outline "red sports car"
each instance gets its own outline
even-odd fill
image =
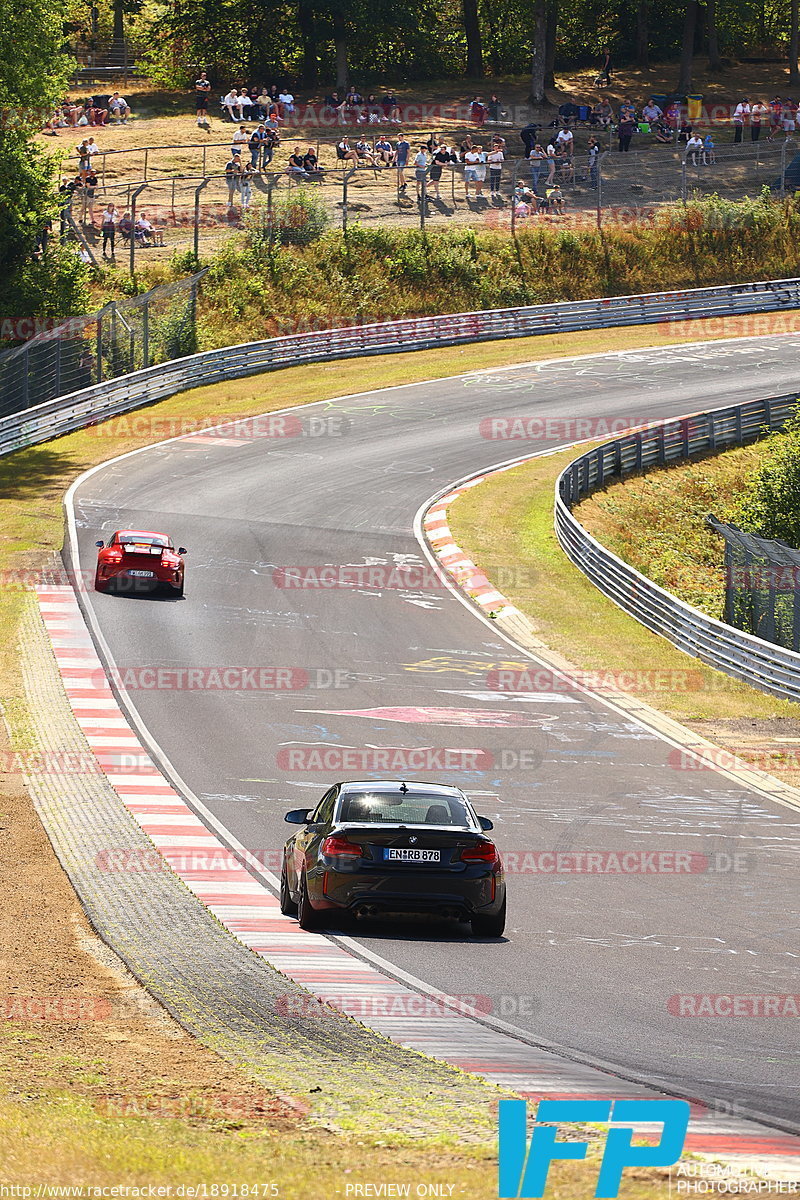
[[[112,589],[130,592],[152,591],[160,587],[168,588],[175,596],[182,596],[184,591],[184,567],[183,556],[188,552],[182,546],[176,551],[170,538],[166,534],[137,530],[122,530],[114,533],[108,543],[97,541],[98,553],[94,588],[102,593]]]

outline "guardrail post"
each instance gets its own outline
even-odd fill
[[[103,316],[98,314],[96,325],[96,347],[97,383],[101,383],[103,379],[102,346],[103,322]]]
[[[425,232],[425,226],[427,203],[427,168],[422,181],[422,186],[420,196],[420,228],[423,233]]]
[[[342,188],[342,231],[344,235],[347,231],[348,211],[348,183],[357,168],[353,167],[343,173]]]
[[[135,253],[136,237],[135,232],[136,210],[136,204],[139,194],[144,190],[150,186],[146,183],[143,183],[132,193],[130,206],[132,227],[130,237],[130,248],[129,265],[130,275],[133,277],[135,269]]]
[[[142,325],[142,350],[143,368],[147,368],[150,364],[149,355],[149,300],[145,299],[143,306]]]

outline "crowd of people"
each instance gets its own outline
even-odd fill
[[[65,100],[54,111],[43,127],[43,132],[50,135],[57,135],[59,130],[65,128],[70,129],[107,126],[111,123],[126,123],[131,115],[131,109],[127,101],[116,91],[109,96],[91,96],[75,100]]]

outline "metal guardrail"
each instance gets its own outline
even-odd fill
[[[740,404],[653,425],[612,440],[581,455],[563,471],[556,482],[555,509],[555,530],[563,551],[602,593],[641,623],[688,654],[729,675],[773,695],[800,702],[800,655],[712,618],[663,589],[607,549],[587,532],[571,511],[573,505],[610,481],[650,467],[661,467],[705,453],[714,453],[758,439],[765,430],[781,428],[800,402],[800,393]]]
[[[52,399],[36,406],[0,419],[0,455],[47,440],[164,398],[179,391],[280,368],[353,357],[402,352],[463,343],[718,316],[769,312],[800,307],[800,278],[694,290],[629,296],[519,308],[399,320],[285,337],[221,348],[166,362]]]

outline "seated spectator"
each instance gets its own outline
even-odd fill
[[[123,240],[126,241],[130,238],[134,228],[132,218],[127,210],[119,220],[118,227],[118,231]]]
[[[618,116],[618,121],[630,120],[636,122],[636,112],[635,107],[630,99],[626,97],[620,105]]]
[[[317,154],[313,147],[309,146],[303,158],[303,167],[309,177],[321,177],[325,170],[319,165]]]
[[[151,223],[148,219],[144,211],[136,218],[135,229],[135,236],[137,243],[142,246],[150,246],[153,233],[153,227]]]
[[[365,161],[371,166],[375,166],[375,157],[372,145],[367,140],[361,139],[356,142],[355,148],[358,159]]]
[[[367,97],[359,119],[361,122],[366,121],[371,124],[377,124],[381,123],[382,109],[374,93],[370,93]]]
[[[244,89],[242,89],[239,96],[240,107],[242,114],[241,119],[245,120],[249,119],[252,106],[252,101],[248,92]]]
[[[613,118],[613,112],[612,107],[607,98],[602,98],[599,103],[599,113],[602,127],[608,127],[611,125]]]
[[[256,99],[257,115],[260,120],[264,120],[268,115],[271,103],[266,87],[267,86],[263,84]]]
[[[685,118],[681,123],[678,133],[677,143],[686,145],[691,137],[693,132],[693,126]]]
[[[559,106],[558,115],[562,123],[564,128],[570,128],[572,124],[576,123],[578,118],[579,112],[578,106],[569,101]]]
[[[651,125],[655,124],[663,115],[663,111],[655,102],[654,98],[651,96],[642,109],[642,117],[644,121]]]
[[[680,122],[680,107],[677,101],[672,101],[669,105],[663,117],[665,123],[672,131],[677,130]]]
[[[299,145],[295,145],[294,152],[290,155],[286,173],[293,177],[305,179],[309,177],[305,164],[305,158]]]
[[[662,144],[673,145],[673,132],[663,119],[656,123],[652,128],[656,141]]]
[[[279,94],[279,102],[283,109],[284,114],[288,113],[290,114],[294,112],[294,96],[287,88]]]
[[[382,98],[381,103],[385,120],[390,123],[401,124],[400,108],[396,96],[392,90],[388,90]]]
[[[89,119],[84,105],[79,105],[79,112],[76,123],[77,127],[85,127],[89,125]]]
[[[341,163],[349,162],[356,166],[358,165],[358,156],[356,150],[350,147],[348,136],[344,136],[337,144],[336,149],[337,158]]]
[[[224,109],[226,109],[232,122],[237,120],[242,122],[243,116],[241,101],[238,89],[232,88],[223,98],[221,102]]]
[[[114,92],[109,99],[108,106],[108,110],[110,117],[126,123],[128,118],[131,114],[131,110],[127,102],[118,92]]]
[[[379,165],[390,166],[394,164],[395,158],[394,152],[390,140],[382,133],[374,143],[374,154]]]
[[[696,134],[692,133],[686,143],[686,149],[685,160],[695,166],[699,165],[700,157],[703,152],[703,140]]]
[[[560,149],[569,156],[572,155],[574,143],[574,136],[571,130],[565,125],[556,136],[555,146],[558,151]]]
[[[496,124],[507,115],[497,94],[493,93],[490,98],[487,104],[487,112],[488,118],[491,122]]]
[[[108,122],[108,108],[104,107],[99,97],[91,97],[86,107],[90,125],[95,126],[105,126]]]
[[[541,205],[549,211],[554,211],[560,214],[563,213],[564,203],[564,197],[560,187],[557,182],[553,187],[546,189],[546,196],[545,200]]]

